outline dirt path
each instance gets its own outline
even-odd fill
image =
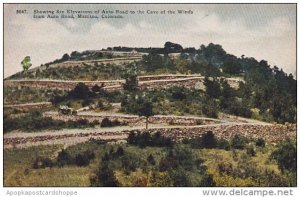
[[[4,148],[21,148],[40,145],[53,144],[63,144],[67,146],[87,141],[91,139],[100,139],[108,141],[117,140],[125,140],[127,137],[130,131],[135,130],[145,131],[144,126],[137,126],[133,127],[125,126],[120,127],[104,128],[76,129],[68,129],[37,132],[35,133],[13,132],[4,134]],[[207,125],[189,126],[177,126],[155,125],[150,125],[149,130],[150,132],[160,131],[165,132],[166,135],[181,134],[183,133],[179,131],[184,131],[186,136],[189,137],[189,132],[194,135],[201,131],[215,130],[217,135],[219,134],[224,135],[224,132],[231,128],[239,129],[239,127],[248,129],[245,135],[252,135],[253,130],[255,135],[260,135],[261,130],[271,130],[274,125],[270,124],[246,123],[240,123],[226,122],[228,123],[211,124]],[[278,135],[274,131],[274,135]],[[225,135],[229,135],[227,132]]]
[[[36,103],[29,103],[13,104],[4,104],[4,106],[2,107],[7,108],[20,108],[24,107],[28,108],[33,107],[33,108],[39,106],[49,106],[53,104],[50,102],[38,102]]]

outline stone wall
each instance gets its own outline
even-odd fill
[[[51,89],[70,90],[75,88],[78,83],[83,83],[90,87],[90,88],[96,85],[106,87],[120,86],[126,81],[122,80],[117,80],[97,81],[73,81],[53,80],[5,80],[4,82],[4,86],[13,87],[29,87],[34,88]]]
[[[220,138],[230,139],[236,134],[255,139],[260,138],[264,139],[270,143],[277,143],[287,138],[296,139],[296,130],[289,130],[286,126],[280,125],[269,125],[247,124],[241,124],[231,125],[226,125],[210,126],[208,125],[204,126],[184,127],[162,128],[144,129],[138,130],[142,132],[148,131],[153,132],[161,132],[165,136],[169,137],[175,141],[180,141],[185,138],[194,138],[202,136],[205,132],[209,131],[213,131],[216,136]],[[123,130],[125,131],[111,132],[101,132],[101,131],[65,134],[61,134],[45,135],[25,137],[4,138],[4,148],[17,147],[23,144],[30,144],[30,146],[43,142],[60,143],[71,140],[73,144],[77,141],[78,143],[92,139],[117,140],[125,140],[131,131],[138,131],[136,130]]]
[[[55,89],[68,90],[72,89],[79,83],[85,83],[88,87],[93,87],[94,85],[103,86],[105,90],[111,91],[123,89],[122,85],[126,82],[123,80],[118,80],[96,81],[74,81],[52,80],[4,80],[4,86],[11,87],[29,87],[36,88]],[[139,89],[156,89],[167,88],[175,86],[183,86],[189,88],[196,88],[204,90],[205,89],[204,82],[204,77],[189,76],[187,75],[185,76],[165,76],[149,77],[151,76],[140,77],[141,81],[139,81]],[[227,78],[229,85],[234,88],[238,88],[240,80],[239,79]]]
[[[213,131],[216,136],[220,138],[228,139],[232,138],[236,134],[250,138],[256,139],[258,138],[262,138],[269,142],[278,142],[288,138],[296,139],[296,130],[291,130],[287,127],[283,125],[267,125],[244,123],[239,124],[230,124],[210,125],[190,127],[180,128],[170,128],[148,129],[152,132],[156,132],[159,131],[165,136],[169,137],[176,141],[180,141],[185,138],[193,138],[202,136],[205,132],[209,131]],[[146,130],[141,130],[144,131]]]
[[[44,110],[51,107],[52,105],[52,103],[50,102],[41,102],[39,103],[32,103],[22,104],[18,104],[4,105],[4,109],[7,108],[7,109],[10,108],[18,109],[27,110],[35,109]]]
[[[141,117],[133,115],[86,115],[88,114],[80,115],[81,114],[75,115],[66,115],[60,114],[56,112],[47,112],[43,113],[44,118],[45,117],[50,117],[56,120],[69,121],[67,120],[77,121],[82,119],[86,119],[90,122],[97,121],[101,122],[104,118],[107,118],[112,121],[117,120],[121,122],[127,123],[129,125],[135,125],[139,124],[140,125],[145,123],[145,117]],[[156,124],[184,125],[189,126],[198,125],[211,124],[220,123],[221,121],[216,119],[208,118],[195,117],[173,116],[168,116],[156,115],[158,116],[153,116],[148,119],[149,123]]]

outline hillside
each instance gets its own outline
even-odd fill
[[[97,51],[72,52],[70,55],[66,54],[61,58],[54,61],[28,71],[17,73],[5,80],[5,86],[14,87],[21,86],[25,88],[36,87],[44,89],[49,89],[70,90],[75,87],[77,83],[82,82],[91,87],[95,85],[101,86],[108,91],[112,91],[121,90],[126,78],[130,75],[136,75],[141,89],[155,89],[166,88],[176,86],[183,86],[189,88],[196,88],[204,90],[207,88],[213,91],[207,90],[208,96],[213,98],[220,110],[231,114],[257,118],[269,121],[276,121],[281,123],[288,122],[295,122],[296,118],[296,81],[292,75],[287,75],[282,69],[280,70],[275,65],[272,69],[265,59],[259,62],[253,58],[243,56],[239,58],[225,52],[220,45],[212,44],[212,43],[207,46],[201,45],[200,49],[186,48],[185,49],[178,44],[167,42],[163,48],[139,48],[115,47]],[[225,79],[231,87],[236,90],[231,90],[226,83],[222,84],[222,79]],[[210,77],[211,82],[205,82],[206,77]],[[11,97],[13,97],[7,88],[6,90]],[[47,99],[38,101],[48,101],[52,98]],[[185,80],[179,75],[184,75]],[[155,77],[158,75],[162,76],[159,78]]]
[[[220,45],[212,44],[198,48],[184,48],[179,44],[168,42],[161,48],[144,48],[114,47],[100,50],[76,51],[64,55],[60,58],[37,67],[14,74],[4,80],[4,169],[4,186],[190,186],[241,186],[296,186],[296,99],[297,81],[276,66],[272,67],[265,60],[259,61],[244,56],[238,57],[227,53]]]

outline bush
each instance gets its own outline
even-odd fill
[[[91,178],[90,177],[91,186],[111,187],[115,187],[119,186],[119,184],[114,174],[114,173],[113,169],[109,166],[108,162],[103,162],[100,166],[99,168]]]
[[[127,142],[130,144],[139,146],[139,147],[143,148],[147,146],[169,147],[173,146],[173,143],[171,139],[167,137],[162,136],[160,132],[157,132],[153,134],[151,134],[148,132],[142,132],[144,133],[139,132],[131,131],[127,139]]]
[[[213,175],[209,174],[207,174],[205,173],[201,180],[200,185],[202,187],[212,187],[216,186],[216,184],[213,178]]]
[[[107,118],[104,118],[101,123],[101,127],[111,127],[123,125],[122,123],[117,120],[112,121]]]
[[[245,146],[247,141],[246,138],[243,137],[237,134],[232,138],[231,145],[232,147],[236,149],[243,149]]]
[[[255,151],[253,146],[248,146],[246,149],[246,153],[250,156],[255,156],[256,155],[256,151]]]
[[[205,133],[200,137],[191,139],[184,139],[182,143],[189,144],[194,148],[218,148],[228,150],[230,149],[230,145],[228,141],[224,139],[217,139],[213,133],[212,131],[209,131]]]
[[[224,174],[231,175],[233,171],[233,168],[232,163],[226,162],[222,162],[218,164],[218,170],[220,174]]]
[[[217,142],[214,135],[212,131],[209,131],[207,132],[203,135],[201,139],[202,143],[202,147],[207,148],[215,148],[217,144]]]
[[[221,138],[222,139],[218,139],[217,142],[217,148],[227,150],[227,151],[230,150],[230,142],[228,140]]]
[[[63,149],[58,153],[58,155],[56,163],[57,165],[63,167],[61,166],[69,165],[73,163],[73,159],[70,154]]]
[[[181,168],[175,170],[173,170],[169,173],[171,178],[173,181],[173,186],[178,187],[186,187],[191,185],[191,182],[189,177],[188,176],[186,171]]]
[[[122,147],[118,147],[117,152],[116,150],[116,155],[119,156],[123,156],[124,154],[124,149]]]
[[[52,167],[53,165],[53,163],[51,159],[46,157],[38,157],[36,158],[35,158],[32,164],[32,168],[37,169],[41,168]]]
[[[152,165],[155,165],[156,163],[154,158],[152,154],[150,154],[147,158],[148,163]]]
[[[75,88],[71,91],[70,92],[68,96],[69,97],[75,99],[85,99],[89,96],[90,92],[89,87],[83,83],[78,83]]]
[[[75,157],[75,164],[78,166],[85,166],[89,165],[90,161],[95,158],[95,156],[94,152],[93,152],[89,150],[86,151],[81,154],[77,154]]]
[[[261,138],[259,138],[258,140],[257,138],[256,145],[256,146],[261,147],[265,147],[265,140]]]
[[[271,155],[271,158],[276,160],[281,171],[287,170],[289,171],[296,172],[297,170],[297,151],[295,143],[288,139],[279,144],[276,150],[273,151]]]

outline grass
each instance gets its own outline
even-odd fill
[[[43,102],[47,102],[54,94],[61,94],[64,92],[60,90],[53,90],[41,89],[26,87],[11,87],[5,86],[4,89],[4,103],[7,104],[29,103]]]
[[[4,149],[4,186],[89,186],[89,174],[91,173],[91,169],[88,167],[79,167],[75,166],[57,167],[41,169],[34,169],[30,166],[32,161],[36,156],[53,157],[55,153],[63,147],[63,145],[54,145],[50,146],[40,146],[32,147],[25,149]]]
[[[41,169],[33,169],[31,165],[33,159],[38,156],[54,158],[55,153],[63,148],[63,145],[55,145],[39,146],[22,149],[4,149],[4,186],[89,186],[90,184],[89,179],[91,174],[98,164],[98,162],[105,152],[109,151],[113,147],[115,151],[117,147],[116,145],[101,145],[91,142],[89,143],[84,143],[73,146],[66,149],[70,154],[74,155],[82,152],[88,149],[94,150],[96,157],[88,166],[84,167],[72,166],[56,167]],[[139,149],[139,156],[145,160],[149,154],[153,154],[154,158],[158,162],[163,155],[162,148],[150,147],[142,149],[124,144],[123,147],[129,152],[135,152]]]
[[[122,146],[126,152],[136,154],[143,160],[147,160],[147,157],[152,154],[156,163],[153,168],[157,167],[161,158],[165,156],[167,148],[153,147],[139,148],[128,144],[114,145],[102,144],[95,142],[87,142],[68,147],[66,150],[69,154],[74,155],[81,153],[87,150],[93,150],[96,156],[96,158],[90,162],[89,166],[81,167],[73,165],[69,165],[62,167],[56,167],[40,169],[33,169],[31,165],[34,158],[38,156],[55,158],[56,153],[62,149],[64,145],[55,145],[39,146],[22,149],[4,149],[4,186],[90,186],[89,178],[97,167],[102,156],[113,148],[115,152],[118,146]],[[232,163],[234,167],[237,167],[239,159],[245,154],[245,150],[228,151],[219,149],[194,149],[197,158],[204,158],[208,173],[213,175],[217,186],[257,186],[257,184],[252,178],[240,178],[227,175],[220,175],[218,171],[218,164],[223,161]],[[135,171],[127,174],[119,170],[115,171],[116,178],[124,186],[134,186],[138,185],[143,186],[143,180],[149,178],[150,169],[141,169],[139,168]],[[249,157],[251,162],[255,163],[256,168],[273,170],[279,173],[277,164],[273,162],[269,162],[269,156],[274,147],[269,145],[264,148],[258,149],[255,157]],[[160,176],[165,176],[162,172]],[[192,173],[190,176],[194,176]]]

